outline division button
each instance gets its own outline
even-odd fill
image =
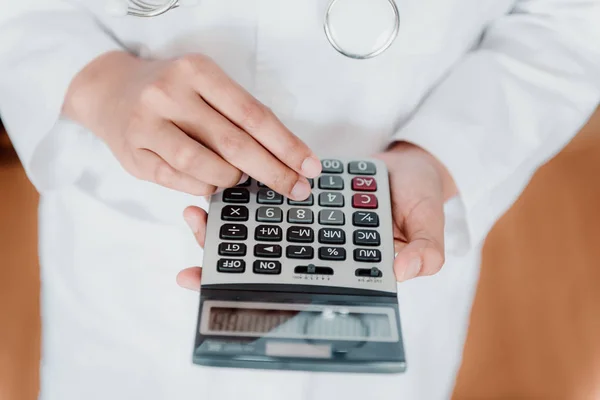
[[[277,258],[281,257],[282,253],[282,248],[280,245],[266,244],[256,244],[254,248],[254,256],[259,257],[268,257]]]
[[[290,242],[313,243],[314,239],[314,232],[312,228],[306,227],[297,226],[293,226],[287,229],[287,241]]]
[[[229,205],[223,207],[221,213],[221,219],[227,221],[247,221],[249,218],[249,213],[248,208],[244,206],[239,206]]]
[[[365,161],[354,161],[349,163],[348,170],[349,174],[362,175],[376,175],[376,168],[374,163]]]
[[[265,260],[256,260],[253,264],[253,269],[254,273],[263,274],[281,274],[281,264],[279,261]]]
[[[255,240],[262,241],[282,241],[282,230],[280,226],[272,225],[260,225],[255,228]]]
[[[342,229],[334,228],[320,228],[318,239],[320,243],[327,244],[345,244],[345,233]]]
[[[226,189],[223,193],[223,201],[227,203],[248,203],[250,199],[250,195],[248,189],[242,188],[234,187],[236,188],[232,188]]]
[[[377,190],[377,183],[374,177],[354,177],[351,182],[352,182],[352,190],[357,191],[367,191],[371,192]]]
[[[219,255],[226,256],[246,256],[246,245],[242,243],[230,243],[224,242],[226,243],[220,243],[218,250]]]
[[[224,224],[220,229],[220,239],[239,240],[245,240],[247,237],[247,230],[246,226],[239,224]]]
[[[344,213],[340,210],[320,210],[319,213],[319,223],[322,225],[344,225],[345,221]]]
[[[353,195],[352,200],[352,204],[354,208],[375,209],[378,207],[378,202],[376,196],[373,194],[369,194],[359,193]]]
[[[379,227],[379,222],[378,215],[374,212],[366,211],[357,211],[353,213],[353,225],[361,227]]]
[[[323,260],[336,260],[340,261],[346,259],[346,252],[344,248],[338,247],[319,247],[319,258]]]
[[[332,159],[326,159],[321,161],[322,167],[322,172],[323,174],[330,173],[343,173],[343,164],[341,161]]]
[[[344,182],[342,176],[332,175],[324,175],[319,178],[319,189],[325,189],[340,190],[344,189]]]
[[[286,249],[286,254],[287,258],[294,259],[312,259],[314,255],[313,254],[313,248],[309,246],[293,245],[289,245]]]
[[[353,242],[355,245],[378,246],[380,245],[380,237],[379,232],[372,230],[367,230],[361,229],[355,231],[353,235]]]
[[[243,273],[245,270],[245,261],[238,259],[220,259],[217,263],[217,272],[234,273]]]
[[[381,262],[381,252],[377,249],[354,249],[354,257],[355,261],[364,262]]]

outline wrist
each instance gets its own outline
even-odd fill
[[[123,90],[132,79],[146,61],[140,59],[129,53],[121,51],[113,51],[99,56],[91,62],[75,76],[68,89],[63,106],[63,115],[96,133],[100,133],[100,126],[106,125],[106,115],[112,115],[118,108],[118,102],[123,96]]]

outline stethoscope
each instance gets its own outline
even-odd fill
[[[368,59],[378,56],[390,47],[398,35],[400,24],[400,18],[398,9],[394,0],[331,0],[326,11],[323,25],[326,37],[329,42],[340,54],[353,59]],[[198,0],[110,0],[111,12],[123,15],[128,15],[136,17],[156,17],[181,6],[194,5]]]

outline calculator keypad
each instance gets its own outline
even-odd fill
[[[313,192],[308,199],[297,201],[287,199],[264,185],[250,179],[231,189],[226,189],[211,207],[218,207],[219,239],[213,254],[213,272],[222,273],[220,279],[207,270],[210,266],[206,265],[202,284],[229,283],[295,283],[289,279],[302,279],[299,284],[323,284],[341,279],[340,286],[370,287],[395,292],[395,281],[392,270],[393,258],[388,249],[393,247],[387,176],[384,165],[379,161],[343,161],[325,158],[322,162],[323,171],[322,175],[310,181]],[[380,280],[389,275],[392,281]],[[211,211],[209,218],[217,219]]]

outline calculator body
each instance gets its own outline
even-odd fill
[[[311,181],[312,195],[306,201],[295,202],[285,198],[252,179],[234,188],[211,197],[204,254],[200,302],[193,358],[194,363],[207,366],[317,371],[386,373],[403,372],[406,368],[393,266],[394,254],[392,220],[388,174],[384,163],[375,159],[347,160],[322,160],[323,174]]]

